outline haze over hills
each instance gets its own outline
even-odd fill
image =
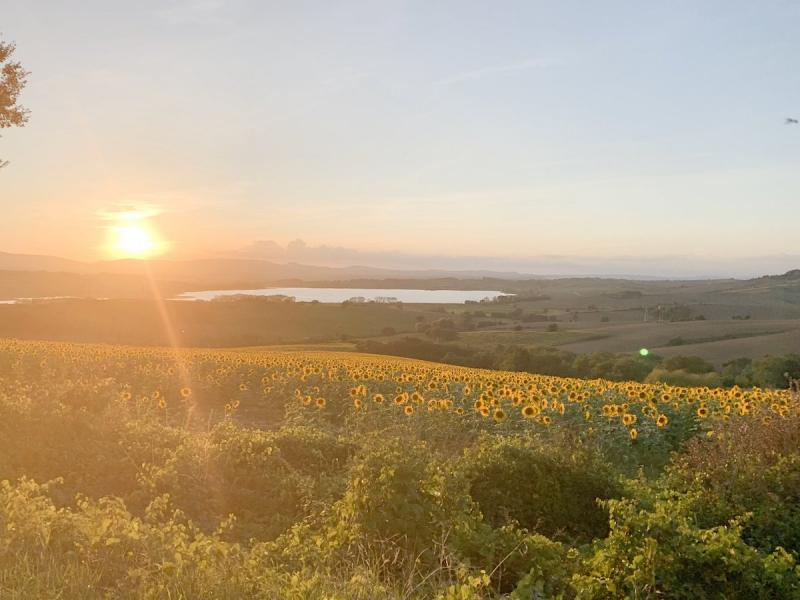
[[[42,272],[78,275],[102,275],[151,276],[158,281],[179,281],[192,287],[201,286],[260,285],[279,282],[330,281],[346,281],[356,279],[423,279],[454,278],[463,279],[492,278],[508,280],[532,279],[534,275],[511,272],[500,272],[479,270],[459,271],[434,269],[418,270],[405,270],[363,266],[334,267],[289,263],[282,264],[265,260],[237,258],[217,258],[186,260],[157,259],[146,261],[131,259],[90,262],[75,261],[52,256],[17,254],[0,252],[0,271],[13,272]]]
[[[41,271],[75,273],[83,273],[90,272],[87,263],[53,256],[29,254],[20,254],[4,252],[0,252],[0,270],[7,271]]]
[[[720,275],[698,273],[688,267],[686,273],[642,274],[643,264],[631,263],[635,270],[626,271],[624,261],[619,260],[608,264],[616,270],[602,271],[603,263],[596,259],[584,259],[564,257],[542,257],[531,265],[538,270],[467,268],[420,268],[404,269],[360,265],[336,266],[302,263],[293,261],[283,262],[255,258],[225,257],[176,260],[172,259],[154,259],[147,261],[131,259],[97,261],[93,262],[72,260],[54,256],[0,252],[0,271],[17,272],[21,271],[92,275],[148,276],[160,281],[179,282],[192,288],[205,287],[257,286],[271,284],[293,284],[305,282],[348,282],[358,280],[367,285],[373,280],[450,279],[467,280],[494,279],[503,281],[579,277],[637,280],[687,280],[732,278],[730,271]],[[762,270],[752,274],[760,276],[770,271]],[[791,257],[785,256],[783,262],[792,264]]]

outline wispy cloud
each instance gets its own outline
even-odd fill
[[[500,65],[486,66],[462,72],[436,81],[434,85],[443,86],[448,86],[472,80],[480,79],[485,77],[507,73],[525,71],[534,69],[551,67],[562,63],[561,61],[553,58],[531,58],[522,61]]]
[[[99,209],[96,214],[101,221],[122,222],[128,222],[146,220],[157,216],[163,213],[163,209],[157,205],[149,204],[119,204],[109,208]]]

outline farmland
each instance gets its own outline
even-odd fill
[[[0,343],[0,522],[0,596],[14,598],[401,598],[660,597],[792,598],[800,595],[797,483],[800,400],[792,390],[694,388],[566,378],[455,367],[398,358],[335,352],[145,348],[10,340]]]
[[[617,279],[441,280],[355,280],[352,285],[475,289],[496,288],[515,295],[498,302],[459,304],[407,304],[279,302],[265,298],[244,297],[222,301],[191,303],[143,296],[106,299],[79,298],[0,306],[0,337],[141,345],[170,345],[220,347],[295,345],[354,349],[358,340],[384,341],[409,334],[418,335],[429,325],[443,319],[451,323],[456,334],[446,340],[457,346],[490,351],[500,346],[531,348],[553,347],[579,354],[600,352],[633,353],[644,347],[663,357],[697,355],[721,369],[726,362],[741,358],[755,359],[800,352],[800,280],[796,271],[783,275],[747,280],[677,281],[637,281]],[[71,288],[53,287],[50,292],[68,294]],[[342,287],[349,282],[331,282],[313,284]],[[172,324],[172,337],[164,327],[165,320]]]

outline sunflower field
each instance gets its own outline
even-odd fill
[[[800,598],[800,398],[794,390],[690,388],[471,369],[391,357],[338,352],[178,350],[0,340],[0,598],[290,598],[295,599],[662,598]]]

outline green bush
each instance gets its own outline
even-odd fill
[[[800,571],[793,555],[780,548],[769,554],[762,553],[742,540],[742,525],[746,518],[738,518],[717,527],[700,528],[693,517],[691,496],[677,496],[672,494],[649,507],[631,499],[606,501],[610,512],[611,531],[606,539],[595,542],[594,551],[571,581],[578,598],[669,598],[693,600],[709,598],[728,599],[800,598]]]
[[[669,470],[661,484],[664,488],[694,494],[694,512],[699,523],[708,526],[716,525],[741,515],[750,515],[743,525],[742,537],[751,545],[766,553],[781,547],[797,555],[800,551],[800,421],[796,416],[763,424],[758,422],[731,426],[717,430],[711,437],[699,438],[691,441]]]
[[[466,450],[460,466],[471,496],[488,522],[496,528],[513,521],[525,529],[552,537],[587,541],[607,533],[607,514],[596,500],[613,497],[616,493],[614,477],[605,465],[585,451],[545,446],[531,437],[496,437],[484,436],[477,445]]]
[[[188,438],[163,465],[145,465],[140,479],[151,495],[169,494],[194,519],[207,529],[215,526],[222,515],[235,514],[239,517],[234,533],[241,539],[274,537],[304,515],[313,489],[313,482],[310,477],[296,471],[283,457],[271,432],[240,428],[229,422],[223,422],[214,427],[208,435]]]

